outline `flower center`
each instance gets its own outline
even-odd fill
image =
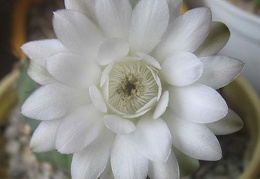
[[[152,69],[145,64],[141,61],[126,61],[124,62],[119,62],[115,63],[109,75],[109,87],[108,85],[109,95],[108,102],[111,106],[113,108],[117,111],[124,114],[135,114],[137,110],[141,108],[146,104],[152,99],[158,95],[158,86],[154,78]]]

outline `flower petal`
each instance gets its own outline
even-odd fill
[[[141,154],[139,152],[136,148],[135,144],[131,136],[127,135],[117,135],[117,136],[114,143],[111,154],[111,163],[112,169],[115,179],[142,179],[146,178],[148,171],[148,160]]]
[[[156,105],[157,101],[157,97],[155,97],[153,98],[141,108],[136,111],[136,113],[142,113],[142,112],[152,108]]]
[[[208,56],[210,57],[205,57],[201,58],[204,68],[202,75],[198,81],[198,83],[204,84],[211,87],[215,89],[218,89],[225,86],[235,79],[244,67],[244,63],[242,61],[228,57],[222,56]]]
[[[26,55],[30,58],[30,60],[39,65],[43,67],[45,67],[46,58],[54,54],[61,52],[68,51],[57,39],[49,39],[47,40],[42,40],[29,42],[23,45],[21,48]]]
[[[96,86],[91,86],[89,89],[90,99],[91,97],[92,102],[97,109],[102,112],[105,113],[107,112],[107,107],[105,102],[102,96],[102,95],[99,90]]]
[[[106,129],[102,131],[102,133],[98,139],[84,149],[79,152],[75,153],[73,156],[71,167],[71,172],[72,178],[76,179],[87,178],[98,178],[100,174],[104,171],[109,160],[111,148],[114,140],[114,134],[110,131]]]
[[[34,152],[44,152],[49,151],[55,149],[55,145],[56,135],[57,130],[61,122],[61,120],[53,120],[51,121],[45,121],[41,122],[39,126],[37,127],[32,136],[30,143],[30,149],[31,147]]]
[[[91,143],[98,137],[104,128],[103,121],[102,123],[102,118],[103,116],[95,109],[93,105],[89,104],[88,106],[85,106],[78,109],[66,116],[57,131],[56,147],[60,153],[73,153],[77,151],[79,151]]]
[[[39,120],[49,120],[56,119],[62,117],[72,110],[82,105],[90,103],[90,98],[86,91],[73,89],[58,83],[54,83],[43,86],[35,91],[24,103],[22,107],[22,114],[28,117]]]
[[[101,74],[101,70],[97,64],[87,61],[82,57],[72,53],[67,52],[65,53],[59,53],[52,56],[47,59],[46,66],[48,71],[54,78],[63,83],[67,85],[72,87],[87,88],[92,85],[98,84]]]
[[[211,25],[209,34],[205,40],[200,46],[194,53],[199,57],[206,56],[210,56],[215,54],[221,50],[225,45],[228,41],[230,36],[230,32],[228,28],[224,23],[220,22],[213,22]]]
[[[191,174],[197,170],[199,168],[200,164],[198,160],[190,157],[187,155],[183,153],[174,147],[173,148],[174,154],[175,154],[179,165],[180,173],[181,176],[187,176]]]
[[[228,114],[222,119],[213,123],[206,124],[207,127],[216,135],[224,135],[233,133],[239,130],[243,127],[243,121],[241,119],[234,111],[230,110],[229,110]]]
[[[133,122],[131,122],[131,121],[116,115],[107,115],[105,116],[104,117],[104,122],[107,127],[115,133],[120,134],[125,134],[133,132],[136,128]]]
[[[79,0],[66,0],[64,1],[66,9],[70,9],[73,10],[78,11],[84,14],[91,20],[95,22],[96,21],[95,8],[95,1],[97,0],[83,0],[85,1]]]
[[[174,139],[173,144],[176,148],[184,153],[189,156],[196,159],[203,160],[208,160],[212,161],[221,159],[222,155],[221,148],[219,143],[215,135],[203,124],[194,123],[179,117],[170,109],[166,111],[162,118],[167,122],[167,123],[171,133]]]
[[[161,61],[168,57],[173,53],[182,51],[185,52],[194,52],[202,43],[207,36],[210,28],[211,22],[211,11],[207,8],[197,8],[189,11],[183,15],[179,16],[176,20],[171,23],[161,41],[155,50],[155,55],[156,59]]]
[[[142,154],[142,155],[151,160],[156,161],[163,162],[167,161],[168,158],[170,154],[171,149],[172,141],[171,135],[168,128],[166,124],[163,120],[159,118],[156,120],[152,120],[152,116],[148,115],[139,120],[139,121],[136,127],[137,127],[134,134],[135,135],[135,139],[138,149]]]
[[[139,57],[147,63],[147,64],[152,66],[158,69],[161,69],[160,63],[154,58],[151,56],[141,52],[137,52],[137,56]]]
[[[101,44],[101,45],[99,49],[97,60],[98,60],[99,64],[103,65],[107,65],[114,61],[119,60],[127,56],[127,55],[129,51],[129,45],[124,39],[116,38],[111,38],[106,40]]]
[[[99,178],[100,179],[115,179],[113,174],[110,161],[109,160],[105,169],[101,174]]]
[[[93,59],[97,54],[98,47],[99,47],[103,39],[103,37],[101,33],[97,27],[84,15],[76,11],[70,10],[59,10],[54,13],[53,24],[54,29],[55,33],[60,41],[69,49],[75,52],[79,52],[79,53],[87,55],[88,59],[89,60]],[[92,34],[90,35],[85,35],[87,34]]]
[[[32,61],[31,61],[29,66],[28,68],[28,72],[27,72],[30,77],[36,82],[42,85],[44,85],[56,82],[56,81],[49,73],[45,67],[43,67]]]
[[[136,52],[142,52],[147,53],[151,52],[158,43],[166,30],[168,25],[169,15],[169,11],[168,6],[166,0],[141,0],[135,7],[133,11],[130,30],[129,39],[130,45],[132,50]]]
[[[166,162],[162,162],[150,161],[149,164],[148,176],[153,179],[179,179],[180,177],[179,168],[178,163],[173,152],[171,152],[171,154]]]
[[[170,20],[169,18],[169,23],[173,22],[179,15],[180,17],[181,12],[182,2],[182,0],[167,0],[168,2],[169,10]]]
[[[158,102],[153,115],[153,119],[157,119],[158,118],[165,112],[167,107],[168,107],[169,97],[169,92],[167,91],[165,91],[162,96]]]
[[[200,84],[194,84],[189,86],[183,87],[171,87],[169,90],[170,95],[169,106],[174,112],[185,119],[195,122],[200,123],[207,123],[214,122],[222,118],[227,114],[228,110],[227,105],[225,101],[218,92],[211,88]]]
[[[109,37],[119,37],[127,39],[129,31],[129,27],[131,16],[132,10],[130,2],[127,0],[99,0],[97,1],[96,2],[96,14],[98,22],[102,29],[108,36]]]
[[[108,78],[109,80],[109,74],[113,66],[113,63],[112,63],[108,65],[107,65],[103,71],[101,77],[100,82],[100,86],[101,88],[104,84],[109,82]]]
[[[171,85],[180,86],[185,86],[189,85],[193,83],[199,79],[202,73],[203,69],[203,65],[201,61],[194,55],[190,53],[186,52],[181,52],[173,54],[169,57],[161,64],[162,70],[160,71],[162,76],[166,81],[168,83]]]

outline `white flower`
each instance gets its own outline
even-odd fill
[[[228,110],[227,104],[216,90],[230,83],[239,73],[244,65],[241,61],[222,56],[211,56],[218,52],[225,44],[229,37],[229,31],[224,24],[217,22],[212,23],[210,10],[206,8],[200,8],[188,11],[185,15],[180,15],[181,0],[142,0],[138,1],[120,0],[65,0],[66,9],[54,12],[53,27],[58,39],[44,40],[26,43],[22,48],[31,60],[28,72],[31,78],[42,86],[29,97],[22,107],[22,113],[26,116],[42,121],[32,136],[31,145],[32,149],[37,152],[42,152],[55,149],[62,153],[73,153],[71,170],[73,178],[101,178],[136,179],[149,177],[154,179],[179,178],[179,164],[183,171],[194,171],[198,166],[198,160],[219,160],[221,156],[221,148],[215,135],[231,133],[241,128],[242,122],[234,112]]]

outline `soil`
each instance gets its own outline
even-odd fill
[[[46,162],[37,161],[33,154],[29,148],[29,142],[30,138],[29,134],[30,128],[27,126],[21,123],[19,110],[17,109],[13,111],[8,124],[5,128],[5,138],[7,141],[5,145],[5,151],[0,151],[0,158],[6,151],[9,155],[9,159],[7,159],[5,154],[5,160],[0,160],[0,162],[5,161],[3,165],[6,167],[9,163],[8,173],[10,178],[17,179],[32,179],[36,178],[63,179],[69,178],[70,177],[50,164]],[[220,161],[214,162],[209,162],[201,161],[201,165],[198,171],[191,176],[184,178],[187,179],[235,179],[243,172],[244,166],[244,157],[247,146],[248,137],[244,131],[241,131],[234,134],[225,136],[218,136],[223,152],[223,157]],[[28,41],[50,38],[55,38],[52,27],[52,12],[58,9],[64,8],[63,1],[61,0],[46,0],[33,6],[30,10],[28,21]],[[0,145],[2,139],[0,136]],[[0,149],[2,149],[1,145]]]

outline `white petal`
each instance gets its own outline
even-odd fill
[[[73,157],[71,167],[71,174],[73,179],[93,178],[94,179],[98,178],[99,176],[104,170],[109,160],[112,144],[114,140],[114,134],[108,130],[105,129],[102,133],[100,137],[86,148],[79,152],[74,154]]]
[[[235,79],[244,67],[244,63],[242,61],[228,57],[222,56],[211,56],[209,57],[205,57],[201,58],[204,67],[203,72],[201,77],[198,81],[198,83],[201,83],[211,87],[215,89],[218,89],[225,86]]]
[[[168,107],[169,97],[169,92],[167,91],[165,91],[162,96],[160,100],[158,102],[153,115],[153,119],[157,119],[158,118],[165,112],[167,107]]]
[[[148,109],[154,108],[152,107],[156,104],[157,100],[157,97],[155,97],[152,99],[141,108],[135,112],[138,113],[139,113]]]
[[[158,43],[166,30],[167,26],[168,26],[169,14],[168,4],[167,4],[166,0],[141,0],[135,7],[133,11],[130,30],[129,39],[130,45],[132,50],[136,52],[142,52],[147,53],[151,52]]]
[[[93,105],[90,104],[90,105],[82,107],[78,109],[66,116],[57,131],[56,147],[60,153],[73,153],[82,149],[91,143],[97,138],[104,128],[103,121],[102,123],[102,118],[103,116],[99,113],[97,112]]]
[[[28,72],[27,72],[30,77],[36,82],[42,85],[43,85],[56,82],[56,81],[49,73],[45,67],[43,67],[32,61],[31,60],[28,70]]]
[[[148,171],[148,160],[141,154],[139,152],[136,148],[135,144],[130,136],[126,135],[117,135],[117,136],[114,143],[111,154],[111,163],[112,169],[115,179],[142,179],[146,178]]]
[[[180,175],[183,176],[187,176],[191,174],[197,170],[199,168],[200,164],[198,160],[190,157],[180,151],[174,147],[173,146],[173,150],[178,162],[180,171]]]
[[[157,101],[160,99],[162,91],[162,86],[160,78],[158,77],[157,70],[155,73],[155,70],[150,67],[151,66],[146,65],[147,67],[151,72],[155,80],[157,85],[158,85],[158,90]]]
[[[202,43],[207,36],[210,28],[211,22],[211,11],[207,8],[197,8],[189,11],[183,15],[178,17],[174,22],[170,24],[167,30],[160,43],[155,50],[155,56],[161,61],[168,57],[172,54],[176,52],[184,51],[189,52],[194,52]]]
[[[46,58],[54,54],[61,52],[67,51],[65,47],[56,39],[52,39],[48,40],[44,40],[36,41],[29,42],[23,45],[21,48],[26,55],[35,63],[43,67],[45,66]]]
[[[108,115],[104,116],[104,122],[107,127],[114,132],[118,134],[125,134],[133,132],[136,128],[134,123],[129,120],[116,115]]]
[[[54,120],[50,121],[45,121],[41,122],[34,132],[30,142],[30,146],[34,152],[44,152],[55,149],[55,145],[56,135],[57,130],[61,122],[61,120]]]
[[[147,64],[152,66],[158,69],[161,69],[160,63],[154,58],[151,56],[141,52],[137,52],[137,56],[139,57],[147,63]]]
[[[89,59],[87,60],[90,60],[95,57],[96,57],[98,48],[100,45],[103,39],[101,32],[99,30],[87,17],[80,13],[76,11],[70,10],[59,10],[54,13],[53,24],[54,30],[58,38],[66,47],[72,51],[78,52],[84,54],[86,54]]]
[[[141,111],[142,112],[137,113],[130,115],[132,114],[128,115],[124,115],[123,117],[128,118],[135,118],[139,117],[143,115],[152,109],[150,108],[146,109]]]
[[[149,167],[148,176],[153,179],[179,179],[180,177],[179,168],[178,163],[173,152],[171,152],[171,154],[166,162],[162,162],[150,161],[149,163]]]
[[[171,135],[168,128],[166,124],[162,119],[152,120],[152,116],[146,116],[139,120],[139,121],[136,127],[137,127],[134,134],[138,149],[145,157],[151,160],[156,161],[163,162],[167,161],[168,158],[170,154],[172,142]]]
[[[73,89],[58,83],[52,83],[54,84],[50,84],[43,86],[34,92],[25,102],[22,107],[22,114],[26,116],[34,119],[43,120],[49,120],[56,119],[62,117],[68,113],[70,111],[82,105],[90,103],[90,98],[87,92],[86,91]]]
[[[179,117],[179,116],[175,115],[174,112],[169,109],[166,112],[162,117],[167,123],[171,133],[174,139],[173,144],[177,149],[191,157],[201,160],[208,160],[212,161],[221,159],[222,155],[221,148],[217,139],[215,135],[203,124],[194,123]]]
[[[201,61],[194,55],[190,53],[186,52],[179,52],[181,53],[176,53],[167,58],[167,59],[161,64],[162,70],[160,71],[162,76],[166,81],[168,83],[171,85],[180,86],[186,86],[191,84],[198,80],[202,73],[203,69],[203,65]]]
[[[92,102],[97,109],[102,112],[105,113],[107,112],[107,107],[105,102],[102,96],[102,95],[99,90],[96,86],[92,86],[89,88],[89,92]]]
[[[169,106],[177,114],[185,119],[195,122],[202,123],[207,123],[214,122],[222,118],[227,114],[228,110],[227,105],[225,101],[218,92],[211,88],[200,84],[194,84],[189,86],[183,87],[171,87],[169,90],[170,95]]]
[[[182,2],[182,0],[167,0],[168,2],[169,9],[169,13],[170,17],[169,22],[170,23],[175,20],[179,15],[180,17],[181,12]]]
[[[100,87],[101,87],[107,82],[109,81],[107,79],[109,78],[109,74],[114,64],[115,63],[110,63],[112,64],[107,65],[103,71],[101,76],[100,83]]]
[[[230,36],[230,32],[228,28],[224,23],[220,22],[212,22],[210,29],[210,31],[206,39],[194,53],[198,57],[215,55],[218,52],[225,46],[228,41]]]
[[[97,19],[101,27],[109,37],[119,37],[127,39],[127,38],[129,31],[129,26],[132,10],[131,5],[128,0],[100,0],[96,1],[96,13]]]
[[[97,0],[82,0],[84,1],[80,0],[66,0],[64,1],[66,9],[69,9],[78,11],[84,14],[90,19],[94,21],[96,20],[95,13],[95,1]]]
[[[234,111],[230,110],[229,110],[228,114],[222,119],[213,123],[206,124],[209,129],[216,135],[224,135],[233,133],[239,130],[243,127],[243,122],[240,118]]]
[[[129,45],[124,39],[116,38],[111,38],[106,40],[101,44],[101,45],[99,49],[97,60],[98,60],[99,64],[103,65],[107,65],[114,61],[119,60],[127,56],[127,55],[129,51]]]
[[[59,53],[52,56],[47,59],[46,66],[48,71],[54,78],[63,83],[67,85],[72,87],[87,88],[92,85],[98,84],[101,74],[101,70],[97,64],[90,62],[75,54],[66,52],[67,53]]]
[[[109,160],[105,169],[100,176],[99,179],[115,179],[113,175],[113,174],[110,161]]]

